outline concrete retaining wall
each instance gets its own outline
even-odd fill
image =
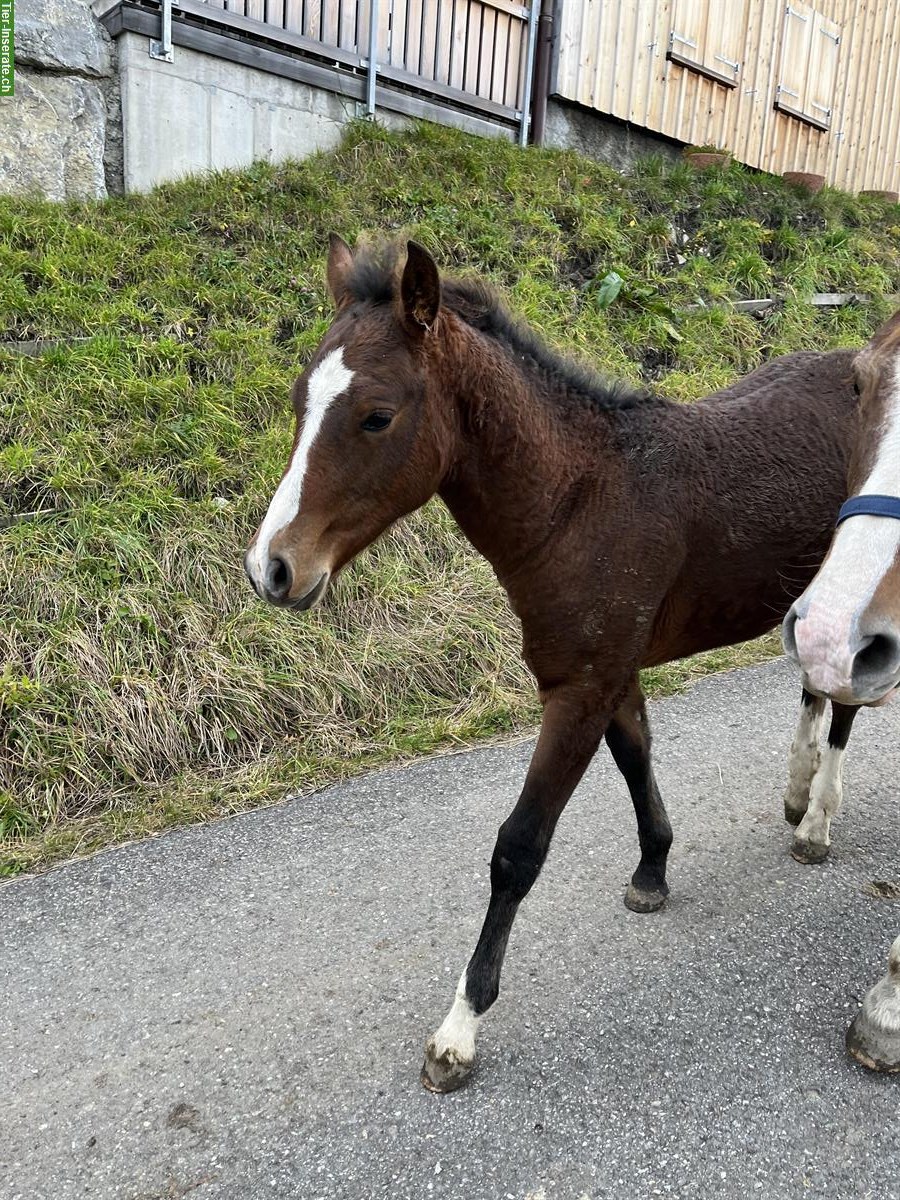
[[[359,114],[357,102],[298,82],[177,46],[172,64],[149,59],[146,37],[126,32],[117,39],[122,97],[125,154],[124,178],[127,191],[145,191],[158,183],[202,171],[245,166],[258,159],[273,161],[304,156],[336,145],[346,122]],[[391,125],[402,119],[390,117]]]
[[[668,138],[568,102],[552,98],[548,103],[545,128],[544,144],[562,149],[572,149],[606,164],[621,172],[628,172],[639,158],[655,154],[674,160],[680,158],[682,145]]]

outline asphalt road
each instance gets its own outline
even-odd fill
[[[675,827],[670,903],[659,915],[632,915],[621,902],[638,854],[626,788],[603,750],[562,819],[545,872],[521,911],[511,942],[500,1000],[481,1030],[479,1071],[467,1088],[444,1098],[424,1092],[418,1080],[423,1040],[442,1018],[479,929],[488,894],[487,867],[497,826],[514,803],[530,744],[488,748],[377,774],[263,812],[171,834],[0,887],[0,1197],[4,1200],[165,1200],[467,1197],[471,1199],[809,1197],[892,1199],[900,1198],[900,1077],[872,1077],[843,1056],[843,1032],[900,927],[900,903],[867,895],[867,881],[900,879],[900,706],[863,714],[854,731],[832,858],[822,867],[801,867],[788,857],[791,832],[781,819],[781,796],[799,689],[789,666],[778,663],[700,682],[691,692],[651,706],[659,780]]]

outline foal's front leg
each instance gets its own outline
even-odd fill
[[[497,998],[503,958],[518,906],[533,885],[543,865],[557,821],[603,737],[612,706],[603,704],[600,698],[575,688],[556,688],[545,703],[540,735],[519,800],[499,831],[491,863],[491,897],[482,930],[473,955],[459,981],[454,1002],[444,1022],[427,1042],[421,1082],[431,1091],[448,1092],[460,1086],[471,1073],[475,1060],[475,1036],[481,1019]]]

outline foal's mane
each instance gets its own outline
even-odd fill
[[[637,389],[622,381],[607,380],[588,367],[555,350],[523,321],[512,314],[494,289],[484,280],[474,277],[441,277],[442,304],[471,327],[499,343],[522,365],[541,376],[543,381],[565,407],[586,407],[602,411],[625,410],[648,405],[666,405],[670,402],[646,390]],[[357,250],[344,283],[352,299],[357,302],[383,306],[392,303],[399,289],[401,247],[390,245],[386,247]]]

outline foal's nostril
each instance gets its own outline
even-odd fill
[[[286,561],[274,556],[270,561],[266,573],[266,588],[271,598],[282,599],[289,593],[292,581],[292,573]]]

